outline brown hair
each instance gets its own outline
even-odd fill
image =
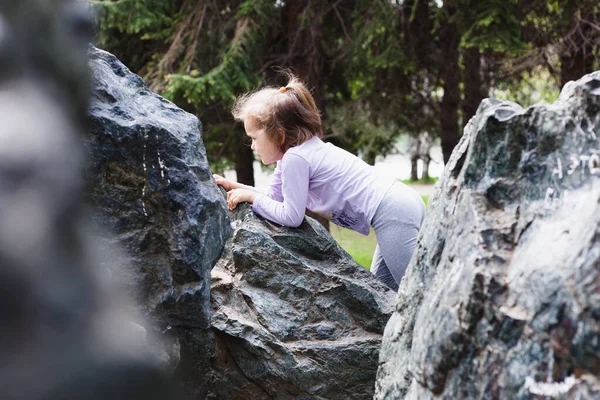
[[[270,140],[280,145],[280,149],[284,152],[290,148],[301,144],[315,136],[322,137],[322,128],[321,117],[312,96],[307,88],[297,77],[288,73],[288,81],[287,85],[278,89],[273,87],[267,87],[254,92],[247,93],[238,98],[232,110],[235,120],[243,122],[249,118],[253,118],[259,128],[264,129]]]

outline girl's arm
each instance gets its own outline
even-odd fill
[[[235,182],[229,180],[217,174],[213,174],[213,177],[217,185],[221,186],[227,191],[228,191],[239,188],[250,189],[254,189],[253,187],[245,185]]]
[[[307,161],[300,156],[293,153],[287,152],[278,168],[282,172],[278,175],[274,175],[273,181],[269,191],[269,195],[265,195],[257,194],[253,203],[253,210],[265,218],[285,226],[296,227],[300,225],[303,221],[308,197],[308,191],[310,175],[310,167]]]
[[[283,201],[282,186],[282,177],[280,163],[282,161],[277,161],[277,165],[271,178],[269,187],[266,195],[272,199],[281,202]]]
[[[228,192],[234,189],[243,189],[250,190],[254,192],[265,194],[270,197],[276,200],[281,201],[283,200],[282,194],[281,183],[281,171],[279,167],[279,162],[277,162],[277,167],[275,168],[273,176],[271,178],[269,187],[267,193],[259,189],[252,186],[243,184],[229,180],[218,174],[213,174],[213,178],[217,184],[223,187]]]
[[[216,183],[224,188],[228,193],[236,189],[243,189],[262,194],[265,192],[261,190],[249,185],[242,184],[237,182],[231,181],[217,174],[213,174],[213,178],[214,178]]]
[[[252,186],[242,184],[230,181],[215,173],[213,176],[217,184],[229,189],[227,192],[227,198],[228,208],[231,210],[235,209],[240,202],[248,202],[252,204],[257,196],[261,195],[265,195],[264,191],[258,189]],[[266,195],[271,198],[277,201],[283,201],[282,188],[281,170],[278,162],[273,175],[271,179],[270,186]]]

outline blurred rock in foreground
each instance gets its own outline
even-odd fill
[[[455,150],[432,199],[416,253],[401,284],[396,309],[385,331],[380,357],[376,393],[376,399],[470,399],[474,398],[513,399],[549,398],[599,399],[600,392],[600,71],[565,86],[556,104],[534,106],[525,110],[513,103],[485,100],[465,129],[465,134]]]
[[[85,130],[83,126],[88,97],[87,47],[92,34],[92,22],[81,2],[64,0],[3,0],[0,4],[0,356],[0,396],[1,400],[155,399],[178,398],[165,377],[142,352],[139,334],[117,292],[106,286],[107,271],[86,231],[81,182],[83,153],[80,140]]]
[[[216,348],[213,363],[215,370],[210,388],[215,399],[372,399],[381,335],[392,310],[395,294],[351,259],[317,221],[307,217],[298,229],[279,227],[255,215],[247,204],[242,204],[232,214],[233,233],[220,260],[212,271],[212,301]]]

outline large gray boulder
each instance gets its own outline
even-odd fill
[[[215,399],[370,399],[373,395],[378,356],[382,332],[392,310],[395,294],[352,260],[318,222],[308,217],[298,229],[281,227],[256,216],[247,205],[243,203],[232,214],[233,233],[220,260],[212,271],[212,323],[216,338],[214,365],[215,370],[211,390]]]
[[[600,71],[565,86],[558,101],[552,105],[538,105],[525,109],[513,103],[485,100],[465,129],[464,135],[450,160],[432,198],[416,252],[400,287],[396,309],[386,328],[381,351],[375,399],[458,399],[600,398]]]
[[[109,266],[113,275],[131,294],[145,320],[138,323],[145,329],[147,342],[175,373],[175,378],[183,383],[188,394],[195,398],[203,398],[207,392],[208,365],[213,344],[210,321],[210,270],[220,256],[224,244],[231,231],[226,204],[212,177],[201,138],[201,128],[198,119],[148,90],[141,78],[131,72],[111,54],[95,48],[89,49],[92,84],[92,97],[89,109],[90,129],[85,142],[89,156],[87,171],[87,201],[93,208],[93,221],[106,230],[104,240],[107,250],[118,246],[124,251],[114,256],[117,263]]]

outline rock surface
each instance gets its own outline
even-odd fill
[[[401,284],[396,308],[385,331],[380,357],[375,398],[380,399],[462,399],[600,398],[600,71],[565,86],[558,101],[552,105],[536,105],[525,110],[513,103],[485,100],[465,129],[465,133],[450,160],[432,198],[415,255]]]
[[[212,271],[212,323],[216,335],[215,374],[210,387],[215,399],[372,399],[382,332],[392,310],[395,294],[354,261],[337,244],[318,222],[308,217],[298,229],[281,227],[264,220],[253,213],[247,205],[242,204],[232,214],[233,233],[220,260]]]
[[[87,168],[87,200],[93,207],[93,219],[111,233],[104,236],[107,248],[119,245],[125,252],[114,257],[120,261],[110,269],[131,293],[150,326],[145,326],[149,342],[175,372],[176,379],[183,382],[187,392],[194,398],[204,398],[207,390],[208,365],[213,343],[210,325],[210,270],[220,256],[224,244],[231,231],[226,204],[213,179],[207,161],[198,119],[148,90],[141,78],[131,72],[111,54],[91,47],[89,51],[92,82],[92,96],[89,112],[91,124],[86,144],[90,157]]]

